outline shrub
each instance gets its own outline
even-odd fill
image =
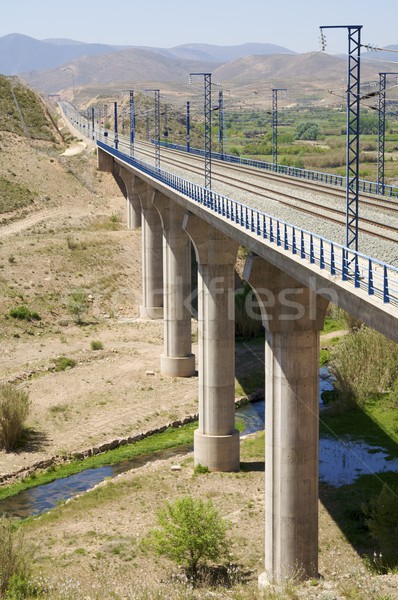
[[[41,320],[40,315],[35,311],[30,310],[26,305],[21,305],[10,310],[9,315],[13,318],[17,319],[30,321],[37,320]]]
[[[194,474],[197,475],[204,474],[208,474],[209,472],[209,471],[208,467],[203,465],[199,463],[199,464],[196,465],[194,469]]]
[[[353,400],[359,404],[363,404],[370,396],[386,392],[398,377],[398,345],[381,334],[363,325],[358,331],[345,336],[341,340],[331,351],[330,358],[330,369],[335,377],[335,387],[341,400],[349,402]]]
[[[84,315],[88,312],[89,303],[88,298],[86,291],[80,288],[74,290],[69,294],[67,307],[70,314],[74,316],[76,321],[78,324],[82,323],[82,319]]]
[[[0,448],[10,451],[14,448],[20,438],[24,422],[29,414],[30,402],[28,395],[25,391],[16,388],[10,384],[0,384]]]
[[[27,555],[22,534],[20,530],[16,531],[14,528],[11,519],[1,515],[0,520],[0,597],[13,598],[21,597],[14,594],[10,596],[10,592],[14,592],[17,583],[21,584],[23,581],[27,582],[29,571]]]
[[[55,365],[55,371],[58,372],[66,370],[68,368],[72,368],[76,365],[76,361],[73,359],[63,356],[56,358]]]
[[[198,572],[198,564],[207,560],[216,560],[226,553],[227,548],[226,533],[228,526],[227,522],[223,520],[210,500],[204,501],[187,496],[176,500],[172,503],[167,502],[164,508],[160,509],[157,514],[158,527],[150,532],[148,538],[149,543],[157,554],[166,556],[178,564],[182,564],[190,577],[196,579]]]
[[[95,351],[98,350],[102,350],[103,348],[103,343],[100,341],[93,340],[90,344],[91,349]]]
[[[319,135],[319,126],[314,122],[305,122],[307,123],[302,123],[297,126],[296,131],[296,139],[301,140],[317,140]]]
[[[376,496],[366,505],[362,507],[365,517],[365,522],[370,531],[372,538],[379,544],[382,555],[382,562],[385,568],[391,568],[397,566],[398,562],[398,548],[397,544],[398,534],[398,488],[392,489],[388,485],[384,484],[382,489],[378,496]]]

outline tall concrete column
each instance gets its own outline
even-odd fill
[[[125,168],[120,167],[119,175],[123,181],[126,190],[127,218],[127,227],[130,229],[138,229],[141,225],[141,205],[140,200],[134,186],[135,176],[132,172]]]
[[[190,239],[182,228],[183,221],[186,211],[178,204],[159,192],[154,192],[153,203],[160,216],[163,229],[163,271],[164,293],[164,353],[161,358],[161,373],[166,376],[177,377],[189,377],[195,374],[195,357],[192,353],[190,300],[191,292],[191,246]]]
[[[193,242],[198,263],[198,310],[199,348],[198,363],[199,385],[199,428],[195,431],[194,442],[194,461],[214,471],[238,471],[240,466],[239,433],[235,428],[235,358],[234,269],[238,248],[238,244],[208,224],[192,214],[186,214],[183,227]]]
[[[260,584],[279,582],[291,577],[307,578],[316,577],[318,573],[318,496],[319,332],[322,328],[328,301],[303,286],[282,271],[257,256],[249,256],[243,276],[252,286],[259,303],[266,332],[265,353],[265,503],[265,572],[260,577]]]
[[[140,308],[140,316],[144,318],[159,319],[163,318],[163,272],[162,268],[163,260],[163,253],[162,228],[159,215],[152,202],[155,191],[151,186],[136,178],[134,183],[134,187],[141,201],[142,213],[142,304]]]

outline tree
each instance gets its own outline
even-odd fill
[[[188,575],[193,579],[197,578],[198,570],[198,564],[207,560],[218,560],[227,550],[226,532],[229,524],[220,515],[210,500],[204,501],[187,496],[176,500],[174,503],[167,502],[157,513],[158,527],[149,533],[149,543],[157,554],[166,556],[175,562],[184,566]]]
[[[314,122],[309,121],[304,123],[299,124],[296,129],[296,133],[295,137],[299,140],[317,140],[319,136],[319,126]]]

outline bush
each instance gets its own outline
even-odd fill
[[[78,324],[82,323],[82,319],[84,315],[88,312],[89,303],[88,298],[86,291],[81,288],[76,289],[69,293],[68,303],[67,307],[70,314],[74,316],[76,321]]]
[[[25,391],[16,388],[10,384],[0,384],[0,448],[10,451],[15,447],[20,438],[24,422],[29,414],[30,402],[28,395]]]
[[[330,370],[335,377],[335,387],[341,400],[349,403],[353,401],[361,405],[371,396],[386,392],[394,383],[398,376],[398,345],[381,334],[363,325],[358,331],[345,336],[341,340],[331,351],[330,358]]]
[[[204,501],[187,496],[176,500],[174,503],[167,502],[164,508],[160,509],[157,514],[158,528],[151,531],[148,537],[149,544],[157,554],[166,556],[178,564],[183,565],[189,577],[196,579],[198,572],[198,564],[202,561],[219,559],[227,551],[226,533],[228,526],[227,522],[223,520],[210,500]]]
[[[25,305],[21,305],[21,306],[14,308],[9,311],[9,315],[13,318],[30,321],[37,320],[41,320],[40,315],[36,311],[32,311]]]
[[[199,463],[199,464],[196,465],[194,469],[194,475],[207,474],[210,472],[207,466],[205,466]]]
[[[319,126],[314,122],[305,122],[307,123],[302,123],[298,125],[296,129],[296,133],[295,137],[299,140],[317,140],[319,136]]]
[[[27,554],[24,545],[23,537],[20,531],[16,531],[13,526],[12,521],[4,516],[0,516],[0,597],[12,598],[18,598],[14,592],[18,581],[20,586],[23,581],[27,582],[29,572]]]
[[[382,564],[386,569],[398,566],[398,547],[397,543],[398,537],[398,488],[392,489],[385,483],[379,495],[374,497],[368,504],[362,507],[365,517],[365,522],[370,531],[372,538],[379,544],[382,555]]]
[[[93,340],[90,344],[91,349],[95,351],[98,350],[102,350],[103,348],[103,343],[100,341]]]
[[[66,370],[68,368],[72,368],[76,365],[76,361],[73,359],[63,356],[56,358],[55,365],[55,371],[58,372]]]

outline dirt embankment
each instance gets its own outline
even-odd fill
[[[0,380],[14,382],[28,391],[32,406],[27,425],[29,429],[25,444],[15,453],[0,452],[0,475],[20,469],[50,456],[81,450],[117,437],[158,426],[196,411],[197,380],[172,380],[161,377],[159,370],[160,356],[163,350],[163,324],[159,322],[144,322],[138,319],[141,290],[141,231],[127,231],[125,200],[110,174],[97,172],[95,156],[89,148],[78,154],[65,155],[65,148],[46,143],[35,143],[11,134],[1,134],[0,175],[12,177],[35,192],[36,201],[24,209],[5,214],[0,231],[0,335],[1,347]],[[77,289],[84,289],[90,301],[82,325],[77,325],[68,308],[69,294]],[[41,315],[41,321],[23,321],[9,317],[9,310],[24,304]],[[58,372],[54,370],[55,361],[62,355],[77,362],[73,368]],[[92,351],[91,342],[100,342],[100,349]]]

